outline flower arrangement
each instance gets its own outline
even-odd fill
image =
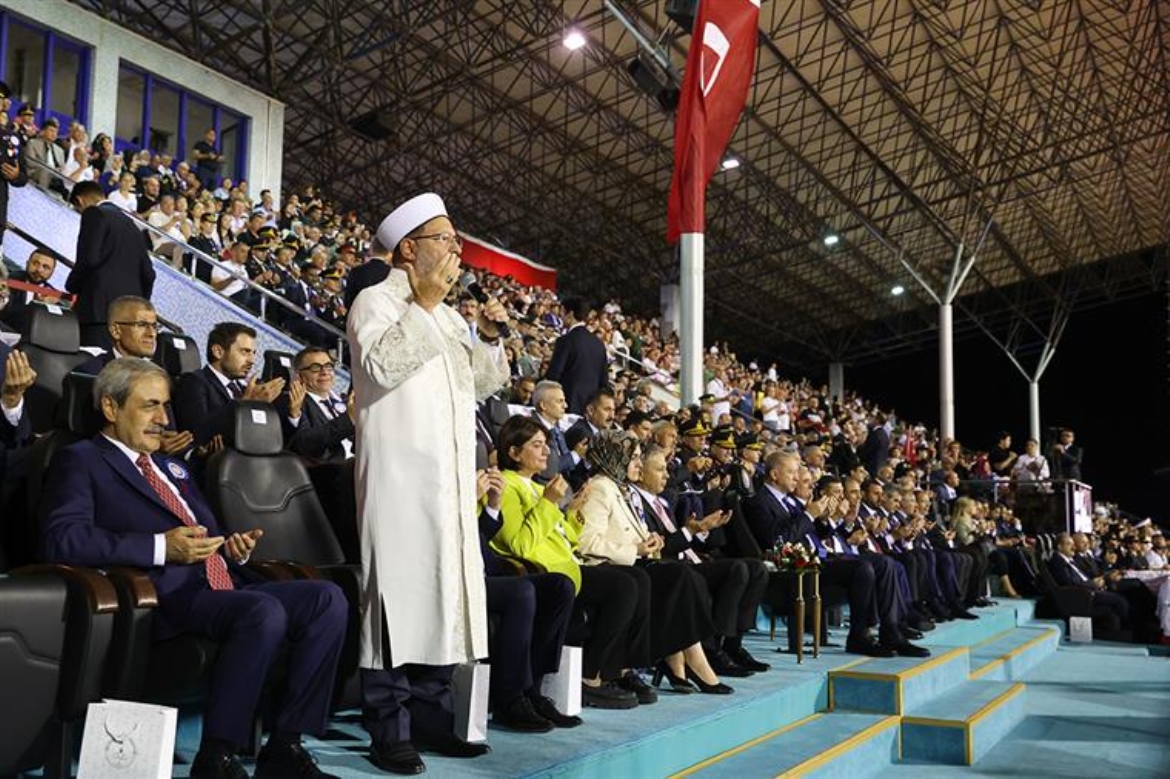
[[[798,571],[819,567],[819,558],[803,544],[787,542],[764,552],[764,561],[774,566],[776,570],[788,572]]]

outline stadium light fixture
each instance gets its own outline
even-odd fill
[[[895,284],[890,291],[891,295],[896,296],[900,296],[905,293],[905,288],[900,284]]]
[[[827,247],[832,247],[836,245],[840,242],[840,238],[837,234],[830,232],[823,237],[823,244]]]
[[[722,170],[730,170],[738,168],[741,164],[740,160],[735,157],[728,157],[722,161],[721,166]]]
[[[566,31],[563,40],[563,44],[568,50],[573,51],[579,50],[585,46],[587,42],[585,35],[579,30],[575,29],[570,29]]]

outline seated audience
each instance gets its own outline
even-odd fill
[[[653,692],[632,670],[651,665],[650,634],[650,580],[639,567],[584,565],[577,545],[584,522],[578,512],[590,490],[580,490],[563,512],[560,507],[569,489],[563,477],[556,476],[542,488],[532,479],[546,469],[550,454],[543,427],[531,417],[514,416],[503,425],[497,438],[497,454],[506,485],[501,501],[502,526],[491,543],[492,550],[544,567],[545,571],[567,575],[578,589],[573,611],[589,616],[589,633],[585,638],[570,634],[569,643],[583,646],[582,705],[611,709],[626,709],[654,701]]]

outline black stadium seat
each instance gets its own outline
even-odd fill
[[[171,332],[159,332],[153,361],[161,367],[174,379],[182,374],[199,370],[202,364],[201,357],[198,346],[195,340],[189,336]]]
[[[279,415],[270,404],[242,400],[237,405],[233,426],[232,445],[209,459],[205,478],[207,496],[214,513],[223,523],[225,531],[241,532],[260,527],[265,532],[257,547],[256,558],[303,566],[302,576],[331,580],[343,589],[349,605],[349,630],[338,668],[339,686],[351,681],[357,666],[357,628],[359,624],[360,567],[346,562],[346,558],[318,497],[307,467],[299,456],[283,451],[283,433]]]
[[[293,369],[293,353],[273,350],[266,350],[264,354],[264,360],[261,377],[261,381],[266,382],[278,377],[285,379],[286,384],[291,382]]]
[[[61,396],[63,379],[71,370],[83,361],[90,359],[90,354],[80,351],[79,329],[74,313],[59,307],[34,304],[28,307],[21,334],[20,350],[27,355],[31,366],[37,373],[36,384],[25,393],[26,408],[35,433],[43,433],[52,428],[57,403]]]
[[[68,776],[74,743],[74,729],[83,720],[88,703],[104,697],[112,658],[119,652],[113,641],[117,619],[118,600],[112,584],[96,571],[76,567],[25,564],[35,557],[39,539],[39,502],[48,459],[62,446],[77,440],[78,434],[58,429],[38,438],[29,455],[28,510],[7,519],[22,526],[12,529],[0,560],[23,565],[0,579],[0,689],[21,705],[0,710],[0,777],[45,764],[47,776]],[[92,408],[85,414],[80,396],[88,402],[93,378],[72,373],[65,381],[65,398],[72,397],[75,413],[62,413],[80,430],[96,430]]]

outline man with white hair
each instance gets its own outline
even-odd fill
[[[462,242],[439,195],[426,193],[405,202],[384,219],[377,231],[378,242],[392,251],[392,268],[385,279],[358,294],[348,318],[356,412],[356,489],[362,556],[361,668],[364,724],[372,739],[370,759],[383,770],[411,775],[426,770],[418,750],[458,757],[474,757],[490,751],[486,745],[468,743],[454,737],[451,677],[454,665],[488,656],[486,598],[476,510],[475,405],[506,384],[509,373],[498,326],[507,316],[500,301],[489,299],[480,312],[475,343],[463,318],[443,302],[459,277]]]

